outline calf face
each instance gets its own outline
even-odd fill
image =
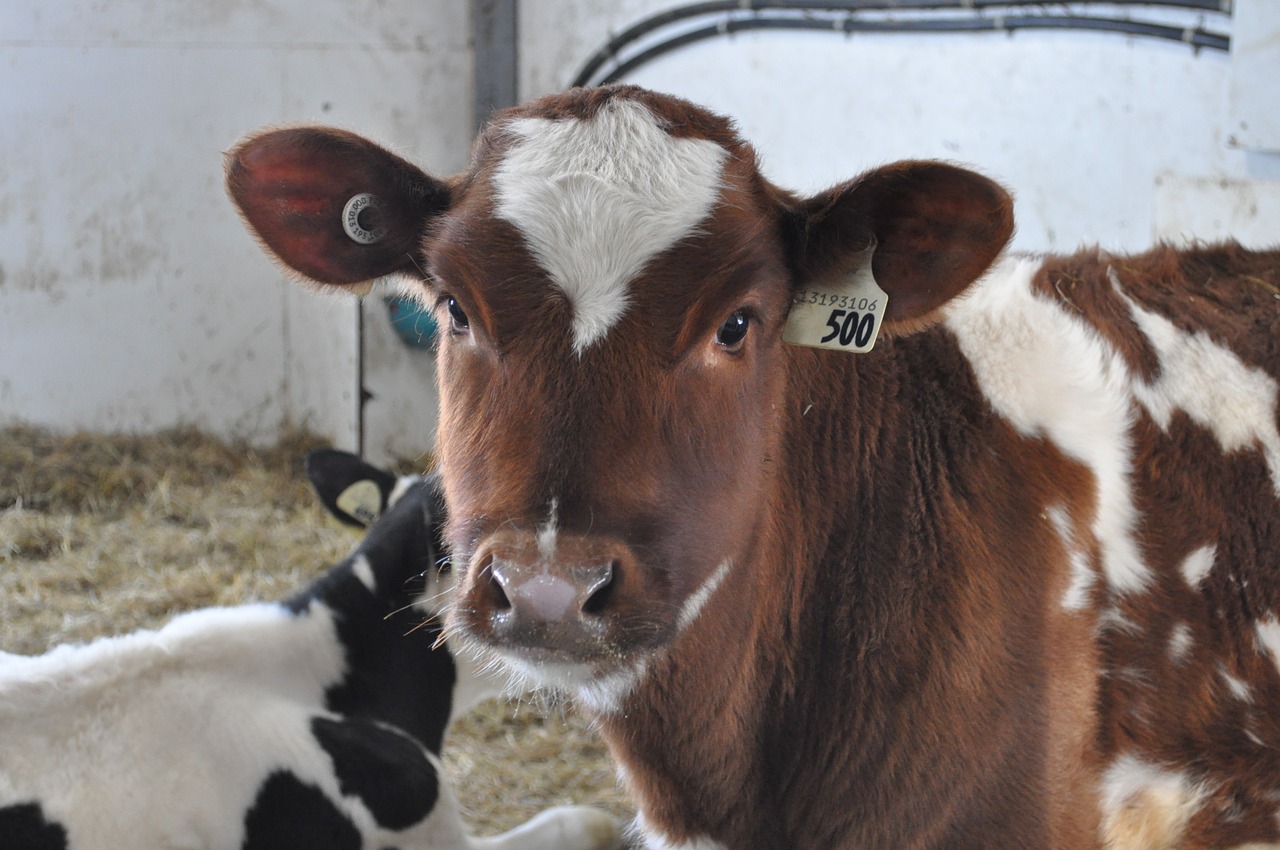
[[[787,462],[809,449],[784,443],[785,392],[813,361],[781,341],[792,302],[808,285],[849,276],[874,246],[873,275],[887,295],[886,332],[921,326],[988,266],[1011,234],[1010,198],[990,181],[956,167],[924,162],[891,165],[804,200],[768,184],[729,122],[678,99],[621,87],[567,92],[500,115],[477,141],[469,171],[448,181],[431,178],[368,142],[314,127],[251,136],[228,155],[228,186],[250,226],[283,262],[315,282],[343,286],[391,272],[421,273],[412,291],[436,305],[441,320],[439,456],[450,510],[448,537],[466,576],[451,619],[456,630],[499,650],[512,664],[547,682],[576,686],[586,697],[609,701],[697,616],[735,564],[747,563],[782,511],[772,502]],[[383,240],[362,249],[341,227],[346,201],[364,192],[377,197]]]

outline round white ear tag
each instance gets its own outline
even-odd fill
[[[371,525],[382,512],[382,494],[376,483],[370,480],[360,480],[345,488],[335,500],[336,505],[349,515],[367,525]]]
[[[346,202],[342,214],[342,220],[344,231],[354,241],[361,244],[373,244],[384,238],[387,232],[387,227],[383,224],[372,230],[364,227],[360,222],[360,215],[367,210],[376,211],[378,207],[377,197],[369,193],[360,193],[352,197]]]

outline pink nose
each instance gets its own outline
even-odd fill
[[[468,570],[459,602],[469,631],[488,642],[514,648],[542,650],[583,658],[601,654],[609,644],[611,626],[617,618],[622,587],[633,579],[635,559],[628,546],[616,540],[561,534],[552,548],[531,533],[504,529],[481,543]]]
[[[509,610],[513,618],[522,618],[530,621],[552,623],[599,615],[604,607],[614,571],[614,562],[571,566],[554,571],[546,564],[530,565],[495,558],[490,567],[490,577],[495,589],[495,608]]]

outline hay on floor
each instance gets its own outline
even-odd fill
[[[57,645],[159,625],[176,613],[199,607],[283,598],[345,555],[358,537],[321,509],[302,472],[302,457],[321,442],[301,431],[266,449],[212,439],[191,428],[147,436],[55,435],[36,428],[0,429],[0,651],[33,654]],[[599,804],[625,819],[632,813],[615,783],[613,769],[596,734],[575,714],[493,701],[455,726],[446,743],[445,762],[473,830],[482,835],[509,829],[548,806],[575,803]]]

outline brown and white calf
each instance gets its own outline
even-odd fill
[[[1277,425],[1280,323],[1280,255],[1230,246],[1047,258],[1001,257],[1012,228],[1011,199],[997,184],[964,169],[929,161],[890,164],[808,199],[772,186],[727,120],[672,97],[624,87],[567,92],[500,114],[478,141],[467,173],[439,180],[355,135],[313,127],[253,135],[228,155],[229,191],[265,247],[308,280],[339,287],[398,272],[440,310],[439,443],[454,559],[467,570],[450,625],[535,681],[573,692],[598,719],[642,812],[637,822],[651,848],[1221,848],[1280,842],[1280,435]],[[866,349],[879,318],[881,340],[866,354],[797,346],[783,338]]]

